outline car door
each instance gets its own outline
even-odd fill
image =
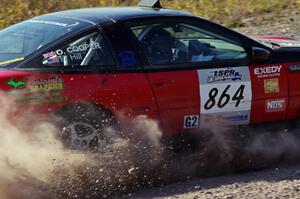
[[[13,88],[8,82],[7,87],[8,90],[13,90],[12,94],[16,96],[18,106],[23,107],[35,106],[40,109],[51,110],[56,110],[62,107],[78,103],[87,103],[96,104],[110,111],[117,117],[121,119],[128,118],[132,118],[139,115],[146,115],[152,118],[157,118],[157,109],[153,97],[152,90],[145,74],[141,73],[141,67],[140,63],[136,57],[136,52],[127,41],[119,42],[117,47],[110,41],[111,37],[106,37],[104,33],[97,28],[96,28],[66,39],[62,42],[54,46],[47,47],[40,53],[30,61],[18,69],[7,81],[23,81],[27,84],[21,89]],[[113,38],[119,39],[120,32],[110,33]]]
[[[255,121],[251,119],[252,109],[260,110],[262,101],[265,106],[267,98],[275,99],[280,96],[287,94],[283,92],[277,95],[254,94],[253,85],[256,90],[256,80],[252,82],[254,67],[250,66],[250,52],[244,48],[243,42],[239,40],[239,35],[218,26],[211,24],[206,21],[199,23],[199,21],[190,19],[174,20],[168,19],[160,20],[142,21],[127,24],[135,35],[148,61],[145,68],[157,102],[163,126],[169,131],[174,132],[188,132],[195,129],[223,126],[248,124]],[[279,119],[286,113],[280,112],[277,116],[273,117]],[[259,100],[259,103],[253,103],[253,95],[255,100]]]

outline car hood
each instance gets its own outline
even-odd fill
[[[292,37],[274,36],[255,36],[251,37],[258,41],[266,44],[270,46],[272,46],[272,48],[276,48],[275,49],[283,47],[299,47],[300,49],[300,40],[297,39]]]

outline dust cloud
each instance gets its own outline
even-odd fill
[[[220,175],[244,172],[246,172],[278,166],[284,164],[294,163],[300,161],[300,141],[299,126],[294,126],[292,131],[275,125],[277,124],[267,124],[253,127],[233,128],[223,128],[204,130],[196,132],[195,138],[197,146],[183,154],[175,155],[170,162],[168,159],[165,169],[165,175],[166,182],[169,182],[189,179],[197,177],[210,177]]]
[[[129,198],[135,190],[150,186],[156,186],[197,177],[207,177],[229,173],[241,172],[274,166],[280,163],[288,163],[300,160],[300,140],[297,134],[297,128],[291,132],[285,129],[249,128],[240,129],[226,128],[203,130],[194,133],[191,139],[192,144],[184,137],[174,142],[169,142],[162,139],[162,133],[157,122],[144,116],[140,116],[127,123],[127,128],[123,130],[127,137],[115,137],[112,143],[98,153],[76,151],[65,148],[57,135],[59,131],[56,127],[41,116],[28,112],[20,118],[12,119],[11,113],[17,110],[7,99],[1,97],[0,104],[2,110],[0,114],[0,199],[73,199],[118,198],[122,197]],[[110,132],[117,130],[111,129],[106,129]]]
[[[148,119],[146,116],[140,116],[135,118],[129,123],[125,133],[131,135],[126,139],[119,137],[115,137],[112,143],[99,153],[78,151],[67,149],[57,136],[60,131],[50,122],[41,115],[34,114],[29,110],[20,117],[15,117],[17,109],[12,104],[10,99],[5,99],[2,97],[0,103],[2,110],[0,114],[0,199],[69,199],[77,198],[81,199],[90,198],[111,198],[114,194],[126,193],[131,190],[144,186],[148,183],[147,174],[158,165],[160,158],[160,144],[161,132],[156,121]],[[106,129],[110,132],[116,130],[112,129]]]

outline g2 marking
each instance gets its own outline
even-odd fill
[[[189,116],[185,116],[184,119],[184,127],[185,129],[189,129],[198,128],[199,126],[199,115],[187,115]]]

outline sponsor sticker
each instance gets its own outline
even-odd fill
[[[280,65],[278,66],[271,66],[259,67],[254,69],[254,76],[255,74],[257,78],[261,78],[276,77],[280,76],[281,70],[282,70],[282,66]]]
[[[16,96],[16,106],[27,106],[39,104],[56,103],[63,102],[68,100],[68,96],[63,96],[61,92],[64,88],[64,83],[61,77],[55,76],[51,76],[53,77],[45,78],[24,80],[16,80],[16,78],[11,78],[13,79],[8,80],[7,85],[14,89],[6,93]]]
[[[19,106],[28,106],[41,104],[56,103],[64,102],[68,100],[68,97],[66,96],[62,96],[59,90],[58,92],[55,91],[53,92],[49,92],[40,94],[30,93],[22,95],[21,95],[17,98],[16,105]]]
[[[199,115],[188,115],[184,117],[184,128],[187,129],[199,128]]]
[[[226,69],[220,69],[212,71],[209,72],[210,76],[207,79],[207,83],[211,83],[216,82],[229,80],[232,81],[241,80],[242,78],[242,76],[240,72],[234,69],[224,68]]]
[[[289,68],[290,71],[299,71],[300,69],[300,65],[298,64],[296,65],[290,65]]]
[[[280,92],[279,81],[279,79],[277,78],[273,78],[271,79],[265,79],[264,82],[264,90],[265,94],[269,94],[276,93]]]
[[[227,116],[227,117],[223,115],[212,115],[205,118],[204,123],[207,124],[212,123],[210,122],[215,122],[219,123],[222,122],[222,123],[226,122],[230,122],[247,121],[249,117],[248,113],[243,115],[237,115]]]
[[[248,121],[249,117],[249,116],[248,114],[245,114],[241,115],[236,115],[228,117],[226,117],[223,119],[229,122],[237,122],[244,121]]]
[[[119,56],[120,62],[122,66],[135,66],[137,63],[136,54],[132,51],[124,51],[120,53]]]
[[[7,81],[7,85],[17,90],[22,89],[24,89],[26,86],[26,82],[22,80],[16,80],[16,78],[13,78]]]
[[[12,78],[7,81],[7,85],[14,89],[10,91],[9,92],[9,93],[14,94],[28,93],[37,92],[41,92],[54,91],[63,90],[64,88],[64,84],[63,79],[57,76],[51,76],[53,77],[36,79],[22,80],[17,80],[17,78]]]
[[[63,90],[64,89],[64,85],[63,81],[60,77],[56,76],[52,76],[54,77],[46,78],[36,79],[32,81],[29,82],[30,88],[30,90],[34,92],[45,91],[59,90]]]
[[[223,115],[215,115],[211,114],[209,115],[210,114],[203,116],[203,118],[201,124],[202,125],[205,127],[210,126],[212,124],[216,123],[220,124],[218,123],[222,123],[224,122],[224,118]]]
[[[59,63],[60,61],[59,57],[57,56],[55,52],[48,52],[50,53],[43,54],[43,58],[46,60],[45,64],[52,64]]]
[[[242,111],[240,112],[233,112],[221,113],[209,114],[205,114],[201,115],[200,124],[200,128],[208,128],[220,126],[224,126],[241,125],[248,124],[250,120],[250,111]]]
[[[265,108],[266,112],[281,112],[286,110],[286,101],[283,97],[282,99],[278,99],[266,100],[266,104]]]

